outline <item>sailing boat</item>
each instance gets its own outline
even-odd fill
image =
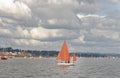
[[[2,57],[1,55],[1,60],[7,60],[7,56],[5,54],[4,49],[3,47]]]
[[[7,57],[3,55],[1,56],[1,60],[7,60]]]
[[[1,60],[7,60],[7,56],[6,56],[3,54],[2,53]]]
[[[66,41],[65,40],[62,46],[61,51],[59,51],[58,56],[57,55],[56,60],[60,60],[61,62],[57,64],[60,65],[64,65],[69,66],[74,65],[74,61],[76,61],[76,55],[74,53],[73,58],[73,62],[70,62],[70,56],[68,50]]]

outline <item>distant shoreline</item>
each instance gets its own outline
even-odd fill
[[[43,50],[42,51],[32,50],[28,50],[16,49],[11,48],[13,47],[8,47],[6,48],[0,48],[0,52],[8,53],[12,52],[10,53],[18,53],[19,55],[24,57],[25,56],[32,56],[36,57],[40,56],[45,57],[56,57],[58,53],[58,51],[51,51],[53,50],[49,51]],[[118,53],[99,53],[95,52],[97,53],[89,52],[76,52],[76,56],[79,57],[120,57],[120,54]],[[73,53],[70,53],[71,57]],[[19,54],[22,53],[22,55]]]

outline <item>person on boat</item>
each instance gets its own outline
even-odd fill
[[[70,61],[67,62],[70,63]]]

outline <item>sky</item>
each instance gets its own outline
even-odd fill
[[[35,50],[55,50],[59,51],[64,40],[68,41],[67,42],[68,48],[70,52],[94,52],[103,53],[101,52],[108,53],[120,53],[120,0],[0,0],[0,47],[10,47],[28,50],[26,49]]]

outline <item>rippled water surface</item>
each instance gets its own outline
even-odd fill
[[[12,58],[14,59],[9,59],[5,61],[1,60],[0,61],[0,78],[120,78],[120,58],[114,58],[116,59],[108,58],[78,58],[77,63],[76,61],[75,66],[65,67],[61,67],[57,66],[57,61],[56,63],[55,58],[47,58],[37,59],[33,59],[25,58],[27,59],[21,58]]]

